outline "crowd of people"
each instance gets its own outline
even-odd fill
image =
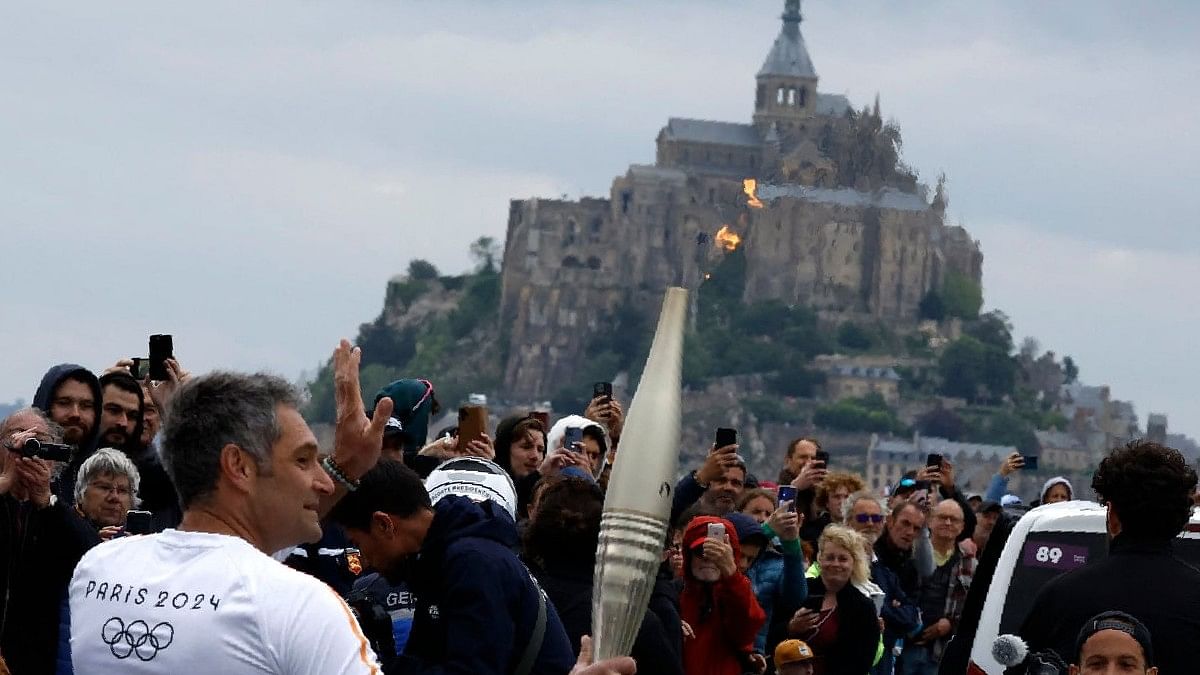
[[[750,474],[735,442],[710,448],[703,463],[686,471],[673,490],[671,519],[650,599],[628,657],[592,662],[592,594],[605,491],[615,462],[637,461],[634,451],[622,452],[623,408],[612,396],[598,395],[580,412],[550,421],[535,411],[506,417],[490,434],[460,435],[455,427],[429,434],[440,404],[430,380],[398,379],[364,401],[357,372],[362,352],[343,340],[333,354],[337,412],[333,446],[323,450],[300,412],[303,399],[293,386],[273,375],[217,372],[194,376],[169,359],[164,380],[136,379],[127,360],[98,375],[73,363],[48,369],[32,404],[0,421],[2,593],[0,673],[164,673],[189,671],[276,673],[453,673],[539,675],[642,673],[673,675],[924,675],[936,673],[958,631],[980,559],[1006,509],[1007,478],[1022,467],[1019,454],[1004,460],[985,495],[968,495],[957,485],[953,463],[942,457],[915,468],[881,495],[823,450],[818,438],[799,437],[782,450],[775,480]],[[1112,555],[1047,585],[1022,631],[1033,647],[1053,649],[1073,673],[1184,673],[1184,650],[1200,636],[1200,572],[1172,555],[1170,542],[1188,522],[1197,476],[1176,451],[1140,440],[1113,451],[1098,470],[1092,486],[1107,506]],[[1057,477],[1043,486],[1041,504],[1074,499],[1071,482]]]

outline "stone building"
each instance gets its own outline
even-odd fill
[[[902,377],[891,367],[881,367],[859,366],[847,364],[830,365],[826,371],[826,394],[829,399],[835,401],[847,398],[860,398],[873,393],[879,394],[888,405],[893,407],[898,405],[900,400],[899,385]]]
[[[992,475],[997,471],[1001,461],[1018,449],[1008,446],[953,442],[943,438],[915,436],[911,439],[889,439],[873,436],[868,447],[865,477],[868,489],[879,492],[895,485],[907,471],[919,469],[925,465],[928,454],[941,453],[955,468],[956,484],[965,491],[981,493],[986,489]],[[1019,471],[1010,481],[1009,490],[1014,493],[1030,490],[1041,479]]]
[[[799,0],[786,0],[780,31],[755,79],[753,116],[750,124],[671,118],[658,134],[655,165],[634,165],[614,180],[608,198],[512,200],[504,254],[501,319],[508,351],[504,385],[514,397],[533,397],[556,392],[580,365],[590,338],[607,328],[617,307],[629,306],[655,317],[665,288],[678,284],[696,291],[731,249],[746,257],[745,301],[776,299],[817,309],[824,316],[856,316],[916,324],[919,301],[952,271],[979,282],[982,274],[982,253],[964,228],[945,224],[946,196],[940,184],[932,200],[898,159],[898,131],[882,123],[878,109],[854,111],[846,97],[819,92],[819,79],[802,37]],[[733,237],[717,240],[719,230]]]

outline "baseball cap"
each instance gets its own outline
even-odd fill
[[[1118,611],[1108,611],[1097,615],[1088,620],[1080,632],[1076,644],[1075,652],[1077,659],[1081,656],[1084,645],[1088,639],[1098,632],[1105,630],[1116,630],[1127,634],[1137,641],[1142,648],[1147,667],[1153,667],[1155,663],[1150,632],[1143,623],[1131,615]]]
[[[1007,494],[1002,496],[1000,503],[1002,507],[1005,507],[1017,505],[1021,505],[1022,503],[1021,499],[1017,496],[1012,494]]]
[[[515,521],[516,517],[517,500],[515,487],[511,478],[500,466],[488,460],[476,457],[462,457],[449,460],[438,466],[426,479],[425,486],[432,504],[436,504],[439,500],[448,495],[464,496],[478,502],[491,500],[504,508]]]
[[[814,655],[811,649],[805,642],[794,639],[790,639],[782,642],[776,647],[774,654],[774,660],[776,669],[780,669],[785,665],[792,663],[807,661],[813,659]]]
[[[389,418],[384,428],[384,437],[391,437],[403,434],[404,428],[401,420],[395,417],[389,417]]]

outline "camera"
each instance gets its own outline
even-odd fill
[[[73,446],[62,444],[40,441],[34,437],[25,441],[17,451],[22,457],[31,458],[37,458],[54,461],[63,462],[70,462],[72,451],[74,450]]]
[[[396,653],[392,619],[384,605],[372,594],[368,591],[359,590],[351,593],[346,598],[346,602],[368,641],[381,660],[387,659]]]

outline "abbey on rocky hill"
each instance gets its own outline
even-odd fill
[[[609,199],[589,198],[573,201],[534,198],[511,202],[504,255],[501,318],[509,346],[504,383],[513,396],[530,396],[552,390],[580,363],[588,340],[617,307],[627,302],[655,315],[664,289],[674,284],[699,289],[723,257],[734,253],[745,257],[745,301],[773,299],[817,309],[824,316],[865,316],[898,323],[915,323],[923,296],[939,289],[949,273],[980,283],[983,257],[978,245],[963,228],[945,225],[946,194],[940,179],[932,197],[899,157],[899,129],[881,120],[877,96],[873,108],[854,109],[846,97],[819,92],[819,79],[801,35],[800,0],[786,0],[781,30],[757,75],[751,124],[671,118],[658,134],[656,165],[633,165],[613,182]]]

